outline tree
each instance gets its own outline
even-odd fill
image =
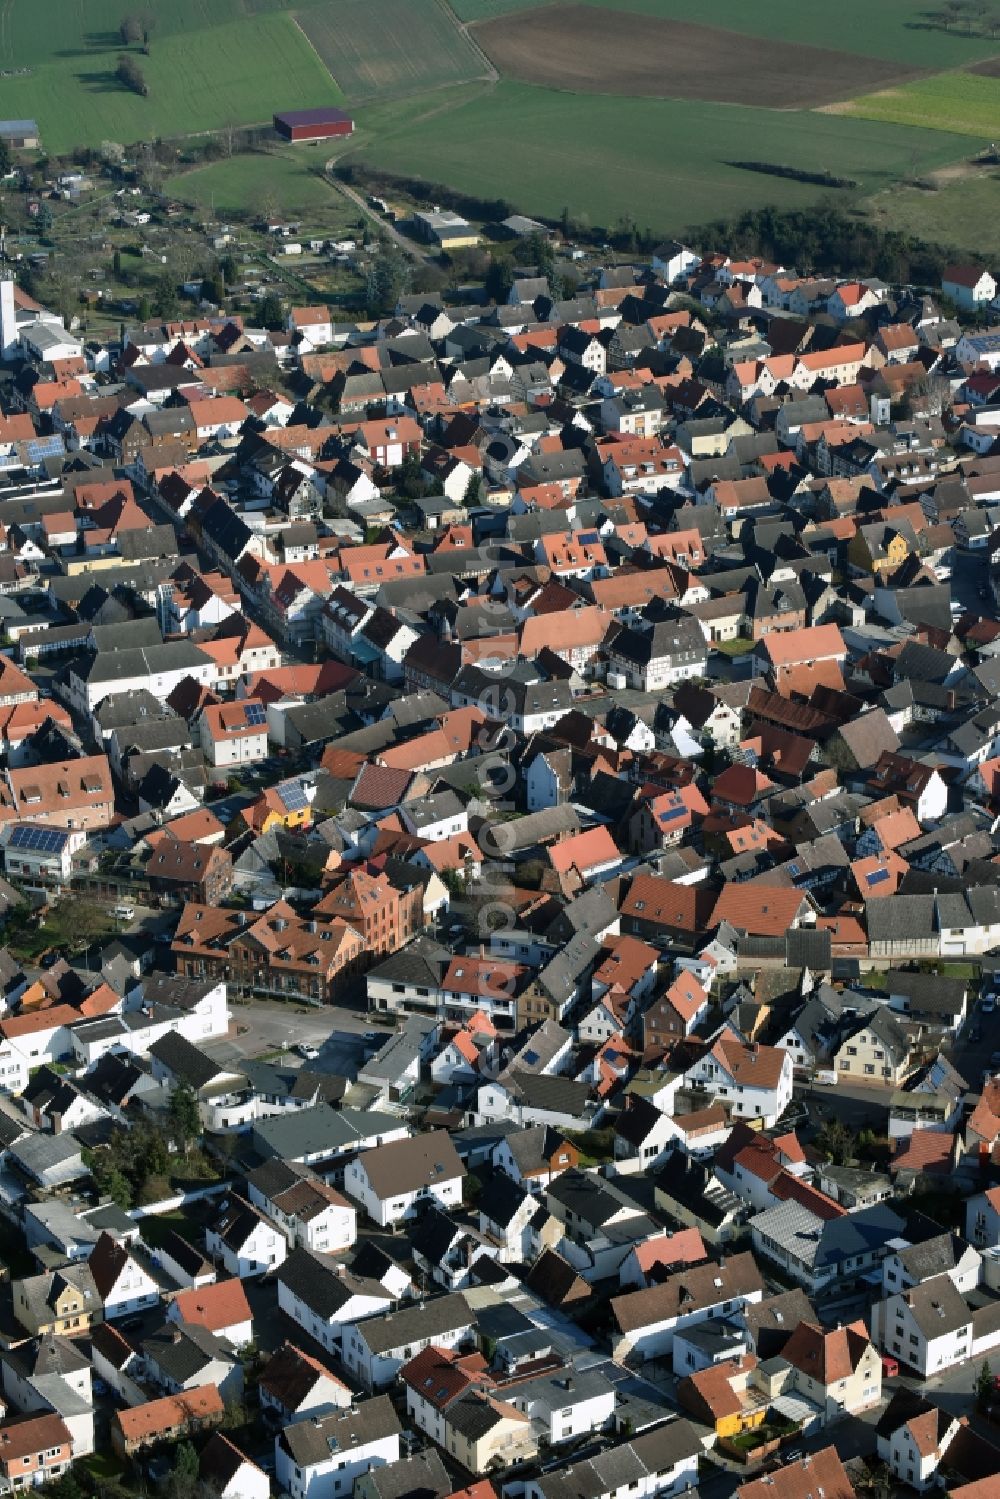
[[[994,1386],[994,1378],[989,1361],[985,1360],[981,1366],[975,1382],[974,1392],[980,1404],[986,1404],[993,1392]]]
[[[833,1118],[826,1121],[817,1135],[816,1144],[826,1155],[830,1162],[837,1165],[845,1165],[852,1155],[853,1145],[853,1136],[847,1126],[839,1119]]]
[[[154,288],[153,301],[153,309],[156,316],[167,320],[175,315],[178,302],[176,286],[173,278],[168,272],[164,272],[157,280]]]
[[[374,257],[369,267],[366,280],[366,301],[369,312],[373,315],[385,314],[392,311],[403,294],[408,290],[412,275],[412,264],[394,244],[388,244],[381,247]]]
[[[225,298],[225,288],[222,276],[218,269],[204,278],[202,284],[202,297],[206,300],[221,305]]]
[[[284,316],[283,307],[280,299],[275,293],[268,293],[261,302],[260,319],[264,328],[276,331],[281,329],[284,325]]]
[[[143,97],[148,97],[149,89],[142,69],[133,57],[123,54],[119,57],[116,69],[116,76],[125,88]]]
[[[119,33],[122,44],[128,46],[141,44],[144,38],[144,30],[140,18],[134,14],[128,14],[122,18],[119,28]]]
[[[0,175],[5,175],[11,170],[12,157],[9,143],[4,139],[0,139]]]
[[[136,315],[139,322],[144,323],[149,321],[152,315],[152,304],[150,298],[147,293],[143,292],[139,297],[136,309]]]
[[[187,1155],[192,1142],[200,1136],[202,1129],[197,1099],[192,1088],[187,1084],[181,1083],[174,1088],[170,1095],[168,1114],[171,1134],[175,1142]]]
[[[168,1483],[169,1499],[189,1499],[200,1491],[199,1469],[200,1465],[197,1451],[190,1441],[182,1441],[175,1450],[173,1467]]]
[[[484,280],[484,287],[488,296],[498,303],[505,302],[515,279],[513,265],[509,256],[499,255],[493,258]]]
[[[482,483],[480,475],[474,472],[470,477],[463,498],[463,504],[467,509],[480,504],[482,489]]]
[[[551,276],[556,264],[556,253],[548,236],[539,229],[534,229],[524,241],[524,259],[537,267],[539,276]]]

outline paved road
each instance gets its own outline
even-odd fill
[[[363,196],[345,182],[333,175],[332,167],[336,158],[332,158],[326,164],[327,179],[332,186],[343,195],[383,234],[395,243],[400,250],[410,259],[427,264],[437,263],[437,252],[423,249],[398,230],[396,226],[372,208]]]

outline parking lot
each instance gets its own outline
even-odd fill
[[[391,1031],[372,1022],[361,1007],[340,1005],[312,1008],[290,1001],[255,1001],[233,1005],[235,1033],[232,1044],[247,1058],[282,1056],[291,1065],[298,1065],[302,1059],[296,1047],[315,1047],[318,1055],[308,1058],[310,1069],[353,1079],[365,1059],[387,1039]]]

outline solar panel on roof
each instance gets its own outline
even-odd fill
[[[299,810],[308,805],[303,787],[297,782],[290,782],[278,788],[278,793],[282,802],[288,811]]]
[[[889,879],[889,871],[885,869],[878,869],[871,872],[866,875],[866,881],[869,887],[882,883]]]
[[[247,724],[252,726],[263,725],[266,721],[266,712],[263,705],[258,703],[247,703],[244,708],[245,715]]]
[[[61,456],[65,450],[62,436],[49,436],[30,440],[25,443],[25,454],[31,462],[43,461],[45,458]]]
[[[595,545],[598,541],[598,536],[596,532],[588,532],[579,534],[578,540],[581,544],[588,545]]]
[[[69,836],[65,830],[22,825],[13,829],[9,840],[10,846],[24,850],[48,853],[60,852]]]
[[[686,813],[687,809],[683,804],[679,806],[672,807],[659,813],[659,820],[663,823],[678,819]]]

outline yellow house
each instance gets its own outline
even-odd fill
[[[75,1337],[84,1333],[93,1325],[103,1320],[103,1304],[89,1267],[86,1263],[63,1266],[57,1270],[13,1282],[13,1310],[17,1321],[33,1335],[52,1333]]]
[[[910,551],[909,543],[901,533],[890,526],[879,523],[858,528],[848,545],[848,559],[850,564],[858,570],[877,577],[895,571],[906,559]]]
[[[532,1430],[530,1418],[511,1405],[486,1393],[473,1390],[451,1402],[444,1412],[444,1444],[449,1454],[468,1471],[475,1474],[483,1474],[493,1465],[508,1467],[515,1462],[533,1457],[538,1449]]]
[[[717,1437],[733,1437],[762,1426],[766,1418],[769,1402],[757,1392],[749,1389],[750,1376],[757,1366],[756,1356],[748,1353],[732,1360],[713,1365],[683,1379],[678,1385],[677,1394],[680,1404],[700,1421],[713,1429]]]
[[[897,1020],[885,1009],[880,1009],[871,1015],[850,1034],[845,1037],[833,1058],[833,1066],[838,1075],[896,1087],[905,1080],[912,1068],[909,1043]]]
[[[298,780],[293,779],[265,789],[254,803],[247,807],[242,814],[243,819],[254,832],[263,833],[277,827],[292,829],[310,827],[312,820],[312,807],[305,795]]]

